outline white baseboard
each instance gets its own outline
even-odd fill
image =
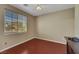
[[[11,48],[21,44],[28,41],[34,39],[32,38],[36,38],[33,36],[31,37],[26,40],[13,45],[8,47],[1,50],[0,51],[1,52],[2,52]]]
[[[59,41],[49,40],[51,39],[48,40],[48,38],[40,37],[34,37],[36,38],[48,41],[52,42],[54,42],[66,45],[65,43],[57,42]]]

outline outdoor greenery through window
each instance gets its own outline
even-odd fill
[[[23,15],[16,13],[10,10],[6,9],[4,15],[4,32],[27,32],[27,17]]]

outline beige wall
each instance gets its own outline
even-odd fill
[[[0,5],[0,50],[4,49],[16,44],[24,41],[34,36],[35,34],[36,29],[35,31],[35,24],[36,26],[35,21],[36,20],[35,17],[32,16],[20,10],[9,5]],[[25,33],[19,34],[15,34],[5,35],[5,33],[3,31],[4,27],[3,29],[4,25],[2,24],[4,24],[4,20],[3,17],[5,8],[10,9],[16,12],[27,16],[28,18],[28,32],[24,34]],[[5,43],[5,42],[7,42],[6,46]]]
[[[64,38],[64,36],[73,36],[74,34],[74,8],[70,9],[69,9],[61,11],[56,12],[49,14],[41,16],[40,15],[37,19],[37,25],[38,35],[36,36],[46,38],[49,38],[45,40],[48,40],[53,41],[65,44],[66,42]]]
[[[79,5],[75,5],[75,36],[79,37]]]

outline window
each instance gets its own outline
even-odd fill
[[[4,21],[4,32],[27,32],[27,17],[23,15],[16,13],[10,10],[5,9],[7,10],[5,10]]]

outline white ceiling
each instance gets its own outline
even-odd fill
[[[40,7],[43,9],[39,11],[37,10],[36,9],[37,4],[29,4],[26,6],[23,5],[25,4],[12,4],[12,6],[17,7],[17,8],[22,10],[34,16],[38,16],[46,14],[53,12],[54,12],[66,9],[71,8],[75,7],[74,6],[73,4],[40,4]]]

